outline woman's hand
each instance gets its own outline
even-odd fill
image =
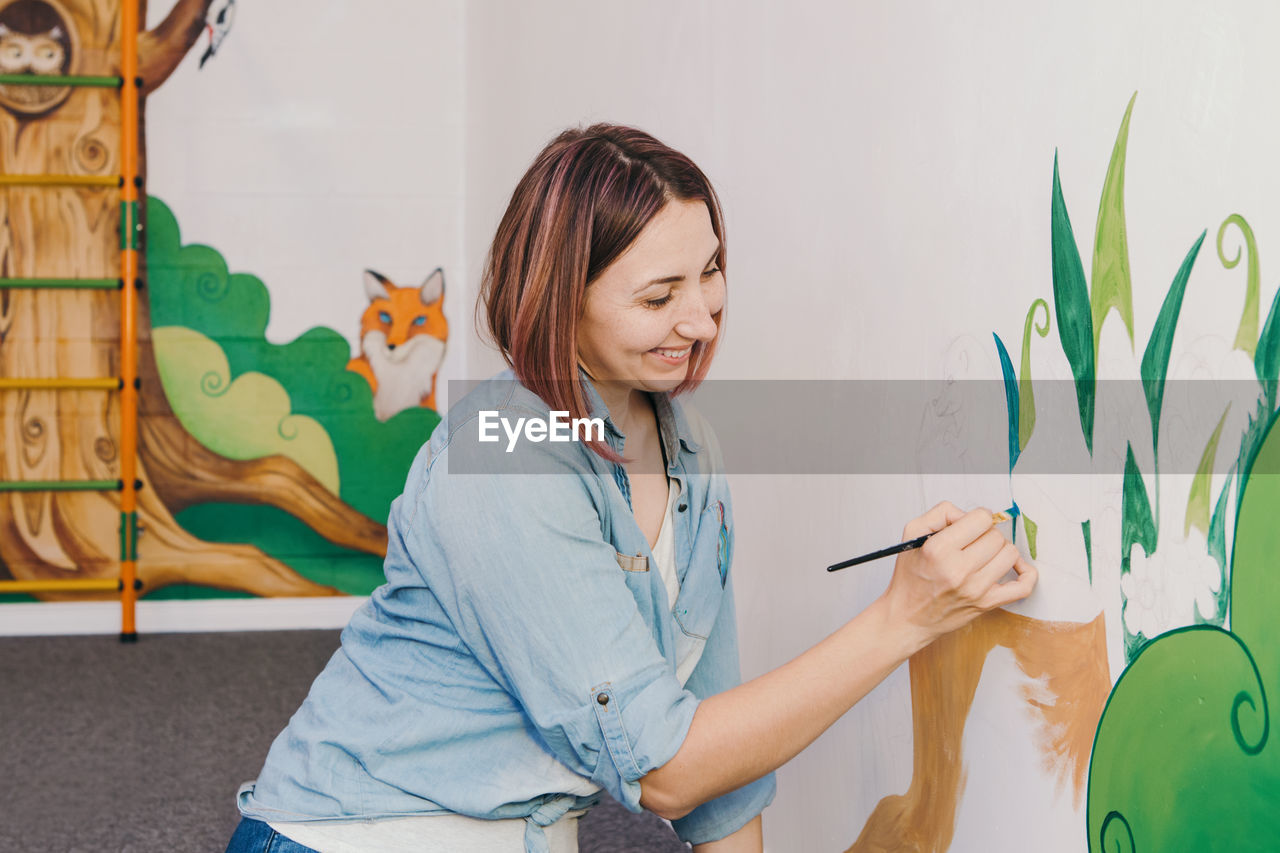
[[[922,547],[902,553],[897,559],[892,580],[884,595],[890,617],[913,633],[920,649],[937,638],[966,624],[980,614],[1030,595],[1038,576],[1034,566],[1021,557],[1015,546],[992,524],[992,511],[982,507],[966,513],[945,501],[905,526],[903,536],[904,541],[936,531]],[[1014,580],[999,582],[1012,568],[1018,574]]]

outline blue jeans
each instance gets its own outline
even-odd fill
[[[280,834],[264,822],[243,817],[231,839],[225,853],[317,853],[313,849],[300,844]]]

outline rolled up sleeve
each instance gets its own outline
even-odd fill
[[[604,539],[598,502],[600,483],[589,470],[564,459],[540,466],[557,473],[495,475],[449,474],[445,453],[436,457],[401,526],[410,561],[441,602],[458,633],[488,674],[510,694],[543,744],[562,763],[601,786],[628,809],[640,811],[640,777],[670,760],[684,741],[699,699],[681,686],[641,616],[611,547]]]

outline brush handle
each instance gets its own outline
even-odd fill
[[[827,567],[827,572],[832,572],[855,565],[908,551],[922,547],[933,532],[902,543],[844,561]]]
[[[922,547],[930,536],[939,531],[934,531],[928,534],[873,552],[850,559],[827,567],[827,572],[833,572],[845,568]],[[1008,521],[1015,517],[1017,511],[1016,504],[1013,508],[1000,512],[994,513],[992,517],[993,525]]]

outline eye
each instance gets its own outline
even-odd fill
[[[421,326],[425,325],[427,319],[425,315],[420,315],[414,318],[412,325],[415,326]]]
[[[669,292],[662,297],[653,299],[645,300],[643,304],[647,307],[654,309],[658,309],[663,307],[669,303],[672,299],[672,294]]]
[[[702,273],[703,277],[708,277],[712,276],[721,271],[718,266],[713,266]]]
[[[380,311],[378,315],[379,321],[384,324],[391,324],[391,317],[389,313],[384,311]]]

